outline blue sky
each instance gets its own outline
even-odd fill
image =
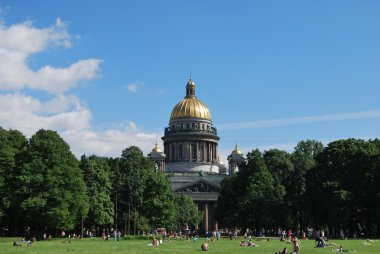
[[[148,152],[160,138],[168,123],[171,110],[184,96],[186,83],[191,73],[196,85],[198,98],[210,108],[214,125],[219,129],[221,156],[225,157],[237,141],[242,150],[278,148],[291,151],[298,141],[305,139],[315,139],[326,142],[342,138],[380,138],[380,1],[102,1],[0,1],[0,17],[2,24],[0,32],[0,120],[2,127],[22,130],[29,138],[38,128],[56,129],[69,144],[76,155],[85,153],[112,156],[119,156],[123,148],[135,144]]]

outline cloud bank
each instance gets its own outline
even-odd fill
[[[115,125],[111,125],[101,128],[91,124],[92,114],[83,101],[74,94],[66,94],[71,87],[79,85],[81,81],[95,79],[100,71],[101,59],[81,59],[66,67],[54,67],[48,64],[35,71],[28,64],[28,59],[31,55],[47,51],[50,47],[59,47],[68,48],[73,46],[72,37],[67,28],[67,24],[58,18],[52,26],[45,28],[37,28],[29,21],[8,26],[0,22],[0,119],[1,127],[21,130],[28,138],[41,128],[54,130],[58,132],[70,146],[73,153],[78,157],[84,153],[105,156],[120,156],[122,149],[132,145],[136,145],[148,152],[158,138],[158,134],[143,131],[138,128],[134,122],[126,121]],[[44,91],[49,98],[44,101],[29,94],[26,89]],[[136,87],[128,90],[135,92],[140,85],[136,82]]]
[[[80,60],[67,67],[62,68],[54,67],[48,65],[41,67],[38,71],[33,71],[28,65],[27,60],[31,55],[45,51],[50,47],[58,46],[67,48],[72,46],[71,36],[68,32],[66,23],[62,21],[58,18],[53,26],[46,28],[38,28],[34,27],[32,22],[28,21],[20,24],[15,24],[8,27],[0,23],[0,90],[19,90],[26,87],[45,91],[52,94],[61,93],[76,85],[81,81],[95,78],[99,70],[102,60],[98,59],[88,59]]]

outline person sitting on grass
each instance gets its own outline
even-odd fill
[[[322,247],[322,248],[326,246],[327,246],[327,245],[324,239],[323,239],[319,236],[317,236],[315,240],[316,244],[315,247]]]
[[[208,243],[206,242],[201,245],[201,250],[204,251],[208,251]]]
[[[253,247],[257,247],[260,246],[256,244],[250,239],[247,244],[247,246]]]
[[[153,237],[152,241],[148,244],[146,245],[151,246],[158,246],[159,244],[159,243],[156,238]]]
[[[300,251],[300,244],[296,236],[295,238],[294,236],[293,241],[293,253],[294,253],[298,254]]]

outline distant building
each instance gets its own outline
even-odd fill
[[[165,128],[165,132],[162,138],[164,145],[164,152],[156,145],[148,156],[155,164],[155,170],[167,173],[171,182],[173,191],[177,195],[185,194],[191,197],[199,209],[204,212],[204,217],[203,221],[199,227],[206,231],[217,229],[217,222],[215,219],[216,202],[221,188],[220,183],[228,174],[231,175],[237,170],[237,165],[245,161],[244,157],[236,144],[235,148],[228,157],[229,166],[228,172],[223,162],[219,160],[218,145],[219,138],[217,134],[217,130],[212,124],[210,110],[195,96],[195,84],[190,77],[186,87],[186,96],[173,109],[170,117],[169,126]]]

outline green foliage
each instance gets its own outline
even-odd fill
[[[18,131],[14,130],[6,130],[0,127],[0,223],[6,213],[13,213],[13,211],[9,210],[12,199],[12,195],[14,192],[16,187],[14,183],[14,176],[16,169],[20,163],[19,160],[20,155],[23,153],[27,146],[27,140],[23,134]]]
[[[247,155],[247,164],[239,166],[239,171],[235,177],[223,181],[221,195],[218,201],[218,217],[220,221],[226,221],[227,226],[239,226],[245,228],[255,228],[260,229],[263,227],[270,227],[276,215],[275,211],[278,209],[284,195],[284,189],[282,185],[276,185],[272,175],[265,164],[263,156],[258,150],[254,150]]]
[[[80,162],[80,166],[82,170],[87,188],[87,195],[89,199],[89,213],[87,218],[86,223],[90,228],[96,225],[106,225],[113,224],[114,220],[114,205],[111,199],[112,184],[111,179],[111,173],[109,164],[107,158],[105,158],[94,156],[87,157],[83,155]]]
[[[147,174],[145,188],[143,193],[144,199],[142,208],[142,212],[145,217],[149,219],[149,223],[151,227],[155,228],[164,227],[162,228],[172,227],[175,221],[176,205],[174,201],[174,197],[169,180],[161,173],[154,173],[152,169]]]
[[[283,201],[280,208],[280,204],[276,204],[279,209],[273,211],[276,215],[274,220],[278,226],[289,228],[295,224],[295,216],[294,216],[297,212],[299,202],[299,198],[298,194],[295,190],[295,185],[299,183],[297,183],[296,176],[293,164],[291,160],[291,155],[285,151],[283,151],[276,149],[272,149],[264,152],[264,161],[272,175],[274,179],[275,185],[279,188],[283,186],[285,193]]]
[[[153,163],[145,157],[140,149],[134,146],[124,149],[118,165],[117,173],[122,180],[120,182],[120,194],[126,202],[123,207],[124,211],[130,215],[128,224],[133,224],[134,232],[138,229],[142,230],[146,229],[148,223],[151,228],[164,227],[172,228],[175,224],[175,217],[176,207],[170,183],[162,173],[154,173]],[[147,224],[145,219],[148,219]]]
[[[201,221],[202,217],[189,197],[183,196],[175,198],[172,192],[170,181],[161,173],[155,173],[152,162],[146,158],[138,147],[132,146],[123,150],[120,158],[105,158],[94,156],[82,156],[80,164],[71,152],[69,147],[55,131],[39,130],[29,141],[18,131],[0,129],[0,226],[9,228],[11,234],[23,234],[23,230],[30,227],[33,232],[53,232],[57,229],[77,229],[82,218],[87,228],[94,228],[100,225],[116,226],[120,229],[124,223],[135,234],[142,230],[161,227],[175,230],[186,226],[194,227]],[[217,219],[221,227],[260,228],[271,228],[279,226],[301,230],[310,224],[315,228],[327,227],[329,232],[336,235],[340,229],[359,233],[363,232],[366,236],[380,235],[380,139],[366,141],[354,139],[332,141],[325,149],[319,141],[309,140],[299,142],[292,153],[275,149],[268,150],[263,154],[257,150],[248,153],[246,163],[239,165],[239,172],[223,180],[217,208]]]
[[[200,223],[203,218],[203,214],[199,211],[198,211],[196,206],[192,200],[189,196],[182,195],[176,198],[177,209],[177,221],[179,228],[194,228]]]
[[[368,235],[373,235],[378,233],[374,226],[378,221],[380,194],[377,179],[379,173],[378,169],[379,157],[380,152],[376,142],[352,139],[334,141],[330,143],[317,158],[317,162],[316,167],[309,171],[308,192],[311,197],[309,205],[311,214],[316,223],[320,224],[326,224],[330,226],[330,231],[337,231],[341,229],[348,229],[352,231],[362,232]]]
[[[25,226],[29,226],[36,231],[41,231],[44,227],[53,228],[73,229],[80,218],[85,217],[88,209],[88,202],[86,194],[86,190],[81,171],[78,166],[78,162],[74,156],[70,151],[69,147],[59,136],[56,132],[45,130],[39,130],[30,140],[30,146],[25,155],[25,161],[16,177],[16,185],[19,186],[15,194],[19,203],[12,205],[20,207],[22,215],[21,219]]]

